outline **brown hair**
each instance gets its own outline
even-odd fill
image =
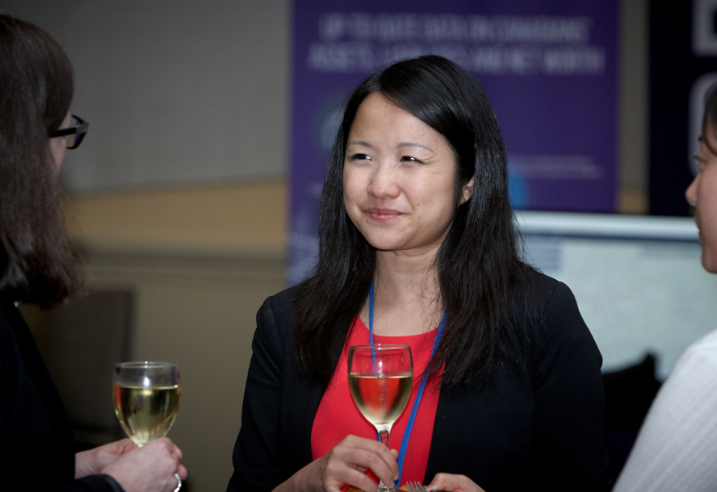
[[[68,112],[73,92],[73,77],[71,64],[59,44],[44,31],[33,24],[5,15],[0,15],[0,294],[11,297],[15,301],[35,303],[46,309],[55,305],[79,288],[80,282],[74,270],[74,262],[65,234],[57,172],[50,153],[49,134],[58,129]]]

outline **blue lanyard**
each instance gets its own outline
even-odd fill
[[[395,484],[396,488],[400,486],[404,461],[414,422],[424,391],[428,377],[428,369],[433,356],[439,344],[446,322],[445,310],[444,312],[434,340],[429,364],[423,374],[413,406],[406,427],[401,444],[398,457],[399,477]],[[374,281],[372,280],[369,296],[369,321],[370,345],[374,346],[373,335],[373,317],[375,292],[374,287]],[[377,431],[377,440],[381,440]]]

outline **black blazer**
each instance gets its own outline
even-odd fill
[[[0,490],[32,492],[46,491],[63,492],[114,492],[118,490],[104,476],[96,475],[74,480],[75,465],[74,442],[70,426],[60,398],[40,355],[32,335],[19,312],[11,300],[0,296]]]
[[[528,289],[539,292],[543,310],[538,318],[545,322],[522,341],[523,348],[514,347],[499,360],[486,384],[450,393],[441,390],[424,484],[429,483],[437,472],[464,474],[488,492],[523,490],[579,491],[602,489],[606,484],[607,454],[604,437],[604,410],[600,352],[579,313],[574,297],[567,286],[543,275],[534,275],[525,285],[515,309],[519,320]],[[267,299],[259,311],[242,411],[242,424],[233,455],[234,471],[227,491],[270,491],[311,461],[311,429],[325,388],[304,378],[294,361],[289,333],[292,302],[298,290],[295,286]]]

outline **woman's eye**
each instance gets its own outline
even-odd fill
[[[368,160],[372,159],[366,154],[358,153],[349,156],[349,161],[359,160]]]
[[[416,158],[409,156],[403,156],[401,159],[402,162],[412,162],[423,163],[422,161]]]
[[[699,172],[703,171],[706,164],[706,161],[698,155],[693,155],[692,158],[694,159],[697,171]]]

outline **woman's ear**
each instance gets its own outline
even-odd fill
[[[473,192],[474,181],[474,177],[473,177],[463,186],[462,193],[462,198],[460,204],[462,204],[469,200],[472,196]]]

